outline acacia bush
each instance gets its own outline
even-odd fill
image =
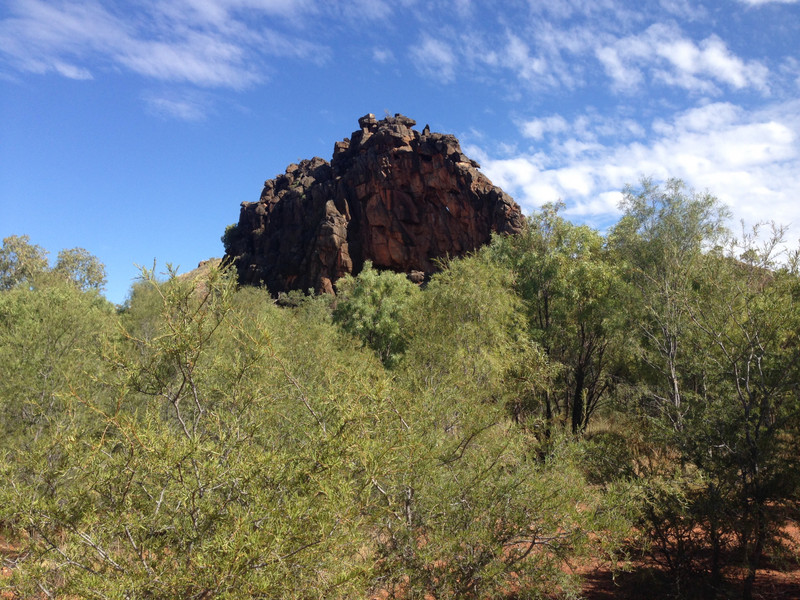
[[[344,330],[360,339],[364,345],[374,350],[386,366],[390,367],[397,363],[405,350],[407,343],[407,337],[402,317],[408,305],[419,290],[404,274],[388,271],[378,272],[368,260],[357,277],[347,274],[337,282],[337,298],[333,318]]]
[[[360,451],[374,438],[374,414],[366,418],[365,407],[376,387],[367,367],[369,359],[358,360],[352,346],[339,344],[332,325],[294,326],[292,315],[267,303],[254,313],[244,298],[234,301],[235,283],[228,273],[214,269],[202,286],[175,278],[161,284],[145,273],[163,304],[155,333],[142,338],[126,332],[91,350],[102,367],[91,373],[72,373],[76,379],[92,380],[90,387],[65,386],[53,392],[63,403],[48,434],[26,440],[27,453],[18,455],[5,475],[17,485],[3,488],[4,521],[28,540],[24,556],[12,573],[14,589],[23,594],[149,597],[309,597],[312,589],[321,597],[349,597],[364,589],[359,482]],[[292,340],[291,349],[283,348],[276,328]]]
[[[618,546],[621,532],[628,530],[630,503],[605,504],[609,496],[585,483],[568,439],[560,440],[543,453],[544,442],[535,432],[516,425],[508,409],[509,401],[548,369],[541,356],[519,351],[527,346],[521,305],[510,284],[511,272],[494,263],[485,251],[472,256],[450,262],[408,306],[409,345],[399,367],[398,379],[409,396],[400,410],[402,426],[394,429],[403,441],[393,443],[404,451],[397,473],[378,488],[391,510],[379,534],[379,580],[392,597],[485,598],[505,597],[512,583],[533,597],[559,588],[566,594],[576,592],[576,581],[562,568],[564,559],[576,559],[590,550],[598,555]],[[607,546],[589,545],[589,532],[603,530]]]
[[[690,193],[676,180],[662,188],[645,179],[641,189],[626,189],[625,215],[608,236],[564,222],[554,205],[533,216],[519,239],[500,238],[472,255],[447,262],[422,290],[395,273],[364,272],[339,282],[339,298],[291,294],[276,303],[264,289],[238,287],[232,270],[213,266],[191,277],[145,270],[124,305],[117,310],[101,297],[96,259],[83,252],[62,254],[62,268],[48,269],[45,252],[20,236],[5,239],[0,258],[0,530],[17,548],[1,585],[19,597],[153,598],[428,598],[577,597],[581,586],[573,567],[584,559],[624,562],[636,529],[648,539],[643,546],[670,574],[676,596],[686,595],[691,577],[709,574],[706,596],[729,594],[726,564],[742,569],[744,598],[752,597],[755,576],[800,497],[800,363],[797,256],[774,257],[784,246],[780,229],[762,246],[753,237],[726,243],[722,209],[711,195]]]
[[[484,256],[455,262],[431,283],[427,300],[416,290],[401,318],[411,343],[394,370],[387,372],[379,357],[333,323],[328,303],[309,298],[288,309],[277,306],[264,289],[237,289],[230,271],[214,268],[199,281],[174,276],[160,282],[148,269],[118,315],[95,295],[74,286],[6,291],[2,297],[3,346],[9,358],[25,345],[25,362],[11,362],[15,376],[4,381],[3,400],[10,410],[19,398],[47,397],[48,411],[18,413],[0,444],[3,457],[0,521],[22,547],[7,585],[22,596],[351,598],[382,590],[395,597],[493,597],[508,588],[512,571],[532,591],[574,585],[558,565],[588,549],[588,533],[600,518],[609,532],[625,521],[622,509],[600,508],[605,497],[585,486],[568,451],[542,460],[536,436],[513,425],[503,397],[514,392],[504,385],[518,342],[516,300]],[[38,327],[48,305],[53,327]],[[40,365],[51,365],[60,376],[44,376]],[[55,356],[53,339],[70,342]],[[429,318],[415,321],[408,315],[424,309]],[[418,376],[423,363],[429,376]]]

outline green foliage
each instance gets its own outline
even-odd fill
[[[543,349],[557,375],[542,391],[540,401],[546,421],[552,424],[560,414],[573,433],[585,431],[591,417],[616,386],[619,348],[621,344],[622,316],[620,296],[624,295],[624,286],[619,267],[609,256],[599,233],[586,226],[574,226],[558,215],[563,204],[545,206],[528,218],[524,230],[517,236],[495,237],[491,251],[496,260],[514,271],[514,287],[524,302],[527,317],[529,334]]]
[[[64,277],[73,282],[82,290],[86,291],[91,290],[101,291],[106,283],[105,266],[93,255],[83,248],[75,248],[60,251],[53,272]]]
[[[83,372],[92,372],[97,366],[96,349],[105,337],[113,332],[113,309],[109,303],[95,294],[82,292],[64,280],[54,280],[52,284],[35,290],[22,285],[0,293],[0,362],[3,366],[3,375],[0,379],[0,411],[4,416],[0,430],[0,437],[11,440],[26,431],[30,434],[51,426],[63,410],[63,395],[86,383]]]
[[[678,597],[686,592],[690,573],[711,572],[710,596],[723,587],[725,549],[735,548],[746,571],[745,596],[752,595],[756,572],[800,494],[800,328],[798,254],[775,259],[784,239],[779,228],[760,246],[755,236],[726,241],[723,209],[711,195],[690,193],[677,180],[660,187],[645,179],[639,190],[627,188],[622,219],[606,238],[588,227],[568,224],[554,204],[533,215],[519,237],[497,237],[489,248],[446,263],[423,290],[400,275],[371,269],[338,282],[339,298],[290,294],[275,302],[264,289],[238,288],[231,268],[212,267],[194,280],[170,273],[161,281],[147,268],[118,312],[99,295],[104,275],[98,261],[82,249],[64,250],[51,270],[44,252],[23,237],[6,238],[0,256],[0,412],[0,529],[18,548],[4,586],[21,597],[168,598],[433,598],[576,597],[580,583],[572,568],[585,558],[624,562],[623,542],[636,522],[652,553],[672,573]]]
[[[638,189],[626,187],[622,204],[624,216],[609,237],[614,254],[627,267],[632,299],[628,312],[631,323],[630,330],[637,332],[642,374],[651,387],[648,395],[653,409],[670,420],[674,429],[681,430],[690,399],[702,386],[691,349],[694,344],[686,300],[698,279],[697,270],[705,251],[716,248],[726,240],[727,232],[724,223],[729,213],[714,196],[687,190],[681,180],[670,180],[662,187],[645,178]]]
[[[0,290],[8,290],[20,284],[31,285],[35,277],[46,271],[48,266],[47,253],[43,248],[30,243],[29,235],[11,236],[3,239],[3,243],[0,249]]]
[[[493,262],[485,251],[471,256],[449,262],[444,270],[433,277],[424,293],[416,296],[407,311],[407,326],[410,336],[407,353],[403,365],[406,375],[416,388],[437,390],[456,388],[469,395],[476,394],[482,399],[498,401],[515,392],[505,388],[506,378],[520,356],[519,350],[528,344],[519,299],[511,288],[511,272]]]
[[[718,199],[708,192],[700,193],[688,189],[682,180],[670,179],[660,186],[648,178],[642,178],[638,188],[629,185],[624,189],[621,205],[624,214],[612,235],[616,246],[626,248],[631,258],[638,257],[636,265],[646,265],[652,273],[666,273],[669,268],[677,268],[683,262],[697,256],[702,249],[713,249],[726,239],[728,233],[725,223],[731,213]]]
[[[159,291],[159,283],[151,278],[150,280],[142,280],[135,282],[132,286],[125,302],[120,308],[120,316],[121,324],[131,337],[147,340],[152,339],[158,331],[161,321],[162,297]]]
[[[582,454],[581,464],[587,479],[591,484],[604,485],[616,482],[620,480],[632,480],[635,476],[635,459],[629,438],[622,434],[614,431],[600,431],[587,436],[585,440],[580,446]]]
[[[226,226],[224,233],[221,237],[221,240],[226,254],[234,254],[234,246],[239,241],[241,234],[238,229],[238,224],[234,223]]]
[[[380,531],[378,577],[391,598],[506,598],[510,585],[524,591],[527,597],[542,597],[560,588],[566,596],[577,593],[578,579],[562,568],[564,556],[576,561],[590,553],[599,558],[611,547],[618,547],[620,534],[629,529],[624,504],[606,505],[604,496],[586,484],[568,455],[553,453],[546,464],[538,461],[532,447],[537,443],[495,411],[496,423],[476,415],[459,415],[446,435],[430,436],[428,447],[423,446],[401,481],[380,485],[393,512]],[[586,533],[600,530],[609,546],[592,542]],[[414,420],[409,427],[420,426]]]
[[[372,264],[367,260],[362,271],[355,277],[349,274],[337,281],[337,302],[332,317],[344,330],[360,339],[364,345],[375,351],[386,366],[393,366],[405,350],[407,341],[403,326],[402,315],[419,289],[405,275],[387,271],[379,272],[372,268]]]
[[[106,284],[105,266],[93,255],[83,248],[75,248],[59,252],[55,267],[50,269],[48,265],[47,251],[37,245],[31,244],[28,235],[6,237],[0,250],[0,291],[11,289],[19,285],[33,287],[37,285],[47,286],[52,279],[65,279],[85,291],[92,290],[100,292]]]
[[[486,251],[450,262],[409,305],[407,325],[411,336],[405,355],[395,371],[397,384],[409,387],[394,391],[391,407],[398,412],[393,429],[384,433],[386,446],[395,449],[389,461],[394,466],[372,482],[387,511],[378,533],[378,580],[391,597],[498,598],[507,594],[509,585],[517,585],[533,598],[556,587],[574,592],[576,583],[561,567],[564,556],[576,558],[591,550],[598,554],[617,546],[621,530],[627,531],[629,514],[620,506],[607,512],[603,494],[587,485],[566,448],[553,440],[548,452],[534,431],[514,425],[507,408],[547,373],[546,361],[525,335],[523,307],[511,286],[511,272],[495,263]],[[606,549],[589,545],[587,532],[597,527],[602,515]]]
[[[776,250],[784,244],[782,231],[776,229],[760,248],[752,237],[733,244],[725,255],[708,254],[704,257],[696,291],[690,298],[688,306],[692,325],[701,341],[701,353],[705,380],[703,401],[688,412],[686,427],[679,439],[685,454],[706,476],[710,495],[719,501],[710,510],[728,515],[730,520],[720,525],[734,531],[741,545],[747,566],[746,593],[750,593],[765,548],[775,537],[786,516],[787,507],[800,491],[800,457],[800,401],[797,390],[800,379],[800,347],[797,342],[800,329],[800,307],[797,302],[798,280],[794,274],[774,262]],[[748,262],[739,262],[738,256],[748,256]]]
[[[0,486],[0,523],[23,545],[9,584],[17,594],[92,597],[196,597],[353,598],[379,592],[405,597],[499,597],[515,581],[534,594],[558,586],[574,590],[576,583],[560,566],[564,558],[592,551],[612,553],[630,517],[604,503],[609,496],[585,485],[565,442],[543,462],[539,439],[510,421],[504,398],[515,394],[524,373],[529,387],[535,376],[528,359],[519,303],[509,285],[508,273],[481,255],[450,264],[424,292],[412,291],[407,309],[398,315],[411,335],[407,350],[391,377],[372,351],[360,352],[332,320],[325,299],[307,298],[292,308],[277,307],[264,289],[237,290],[231,272],[212,268],[201,280],[175,277],[160,282],[147,269],[120,313],[64,280],[50,288],[17,288],[3,293],[3,351],[23,353],[26,363],[16,362],[2,392],[9,413],[8,434],[0,440],[5,485]],[[45,410],[13,413],[15,404],[43,395],[50,402]],[[50,353],[71,328],[75,335],[58,359]],[[52,327],[35,329],[46,305],[53,308]],[[601,526],[606,546],[589,543],[588,531]],[[430,377],[420,377],[415,365],[430,365]],[[43,375],[42,365],[55,365],[60,375]],[[426,319],[410,320],[412,310],[425,310]]]
[[[800,373],[800,354],[795,338],[800,316],[796,303],[797,273],[774,260],[776,250],[783,245],[782,232],[777,230],[760,245],[754,235],[740,241],[728,240],[723,224],[727,212],[712,195],[688,193],[680,182],[669,181],[663,190],[644,179],[640,192],[626,191],[625,216],[611,237],[615,248],[631,267],[628,276],[637,295],[631,311],[631,329],[639,329],[640,364],[634,369],[656,434],[652,441],[668,457],[643,474],[660,492],[650,496],[648,529],[680,585],[688,571],[699,569],[698,557],[704,548],[712,549],[709,568],[715,587],[722,581],[722,551],[726,545],[738,544],[747,572],[744,582],[744,597],[749,598],[765,548],[772,543],[800,489],[796,475],[800,412],[796,391]]]
[[[69,390],[49,436],[27,439],[28,454],[18,456],[9,475],[18,485],[4,488],[5,521],[28,531],[26,558],[14,571],[15,590],[27,595],[43,589],[54,595],[166,597],[313,597],[351,597],[363,590],[359,500],[360,445],[371,443],[363,428],[377,417],[363,412],[377,381],[364,367],[369,363],[338,342],[335,329],[323,322],[295,324],[293,316],[258,297],[260,310],[254,310],[249,298],[234,298],[235,280],[226,272],[213,269],[202,285],[173,277],[161,284],[145,271],[145,281],[162,301],[156,327],[147,337],[130,334],[106,345],[96,387]]]

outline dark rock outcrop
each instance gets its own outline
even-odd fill
[[[367,259],[377,268],[405,272],[420,280],[437,270],[436,259],[463,255],[488,242],[492,232],[517,233],[523,223],[519,205],[478,171],[478,164],[464,155],[455,136],[414,130],[415,121],[399,114],[378,121],[372,113],[359,119],[360,129],[349,138],[335,144],[331,163],[318,157],[288,166],[285,173],[265,182],[259,202],[242,202],[239,223],[225,232],[226,260],[235,259],[242,284],[265,284],[272,294],[297,289],[331,293],[336,280],[347,273],[358,273]]]

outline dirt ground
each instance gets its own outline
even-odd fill
[[[598,565],[586,569],[584,576],[583,597],[588,600],[671,600],[677,597],[694,600],[709,597],[703,593],[709,583],[700,576],[686,582],[684,589],[679,596],[670,584],[665,572],[653,559],[643,558],[633,562],[631,571],[614,574],[608,566]],[[753,596],[755,600],[800,600],[800,527],[794,523],[784,528],[788,538],[784,546],[784,560],[774,561],[768,556],[758,573],[754,587]],[[741,596],[740,580],[744,574],[729,570],[725,572],[729,584],[717,593],[717,600],[738,600]]]
[[[629,571],[615,574],[607,565],[598,564],[586,566],[580,570],[585,580],[582,592],[584,600],[674,600],[677,596],[665,573],[653,559],[643,558],[634,561]],[[755,600],[800,600],[800,527],[795,523],[786,527],[788,540],[784,546],[784,556],[788,558],[778,563],[768,559],[758,574],[753,594]],[[14,599],[13,593],[3,590],[3,580],[7,580],[11,575],[10,565],[19,550],[0,535],[0,600]],[[702,591],[706,583],[699,577],[694,581],[687,581],[685,588],[679,597],[688,600],[702,599],[704,595]],[[740,589],[736,584],[737,574],[729,571],[725,574],[734,583],[718,593],[717,600],[737,600],[742,597]]]

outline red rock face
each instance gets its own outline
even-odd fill
[[[519,206],[477,170],[479,165],[464,155],[455,136],[414,130],[415,121],[399,114],[379,121],[372,114],[359,119],[360,128],[351,138],[336,143],[330,164],[319,157],[288,166],[284,174],[266,182],[258,203],[243,202],[237,227],[226,235],[226,259],[235,259],[241,284],[265,284],[272,294],[297,289],[332,293],[336,280],[348,273],[358,273],[367,259],[377,268],[409,273],[417,281],[437,271],[437,258],[460,256],[488,242],[492,232],[515,233],[520,230],[523,218]]]

